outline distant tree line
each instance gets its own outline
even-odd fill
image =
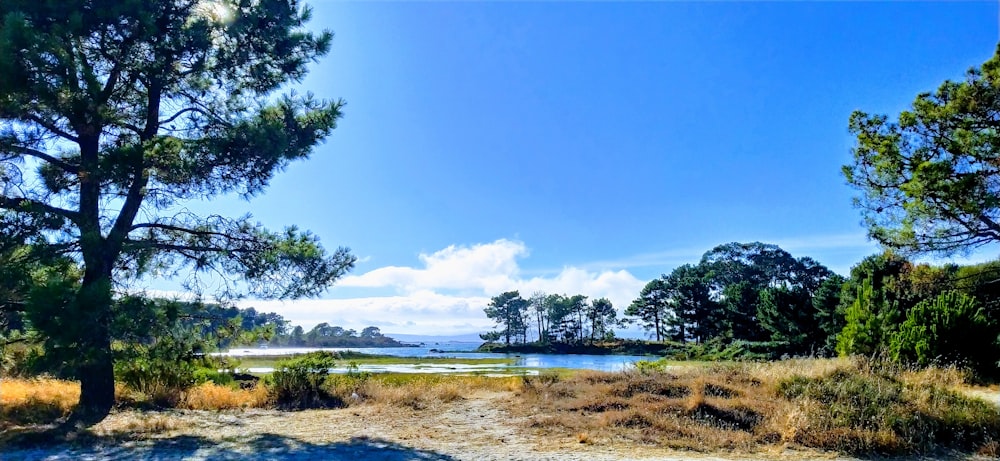
[[[484,341],[493,342],[503,341],[507,345],[527,342],[532,339],[539,343],[573,343],[590,342],[614,338],[614,328],[619,325],[616,311],[609,299],[601,298],[589,302],[587,296],[579,295],[572,296],[535,292],[527,300],[516,290],[503,293],[492,298],[485,310],[487,317],[496,321],[499,329],[479,335]]]
[[[291,328],[290,322],[277,313],[259,312],[252,308],[225,307],[218,305],[210,305],[202,310],[201,317],[210,321],[208,331],[215,331],[230,323],[241,331],[256,332],[256,335],[242,335],[219,346],[248,346],[266,345],[276,347],[401,347],[406,345],[388,336],[383,335],[378,327],[370,326],[358,331],[337,326],[333,326],[326,322],[318,324],[308,331],[297,325]]]
[[[540,342],[580,343],[614,338],[613,328],[637,323],[656,342],[703,346],[738,351],[725,356],[779,357],[784,356],[882,355],[903,364],[959,363],[986,375],[997,374],[1000,345],[1000,262],[966,266],[917,264],[891,252],[870,256],[853,268],[849,278],[836,274],[810,257],[797,258],[773,244],[756,242],[722,244],[705,253],[697,264],[685,264],[647,283],[618,320],[616,311],[605,298],[587,303],[587,297],[535,294],[524,300],[516,290],[493,297],[484,312],[497,323],[497,330],[481,335],[484,340],[509,344]]]

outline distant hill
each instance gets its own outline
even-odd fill
[[[454,342],[475,342],[479,343],[483,342],[481,338],[477,334],[473,333],[458,335],[441,336],[388,333],[390,335],[394,338],[399,341],[410,343]]]

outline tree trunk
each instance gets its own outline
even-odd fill
[[[659,342],[661,341],[661,330],[659,314],[658,312],[654,312],[654,324],[656,341]]]
[[[79,404],[71,418],[73,422],[89,426],[102,421],[110,412],[114,404],[114,378],[110,331],[111,315],[111,286],[110,265],[99,264],[97,268],[88,267],[76,300],[81,316],[80,321],[86,323],[86,327],[80,330],[87,333],[80,341],[80,357],[79,378],[81,382],[81,392]]]

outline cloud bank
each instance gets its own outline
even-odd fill
[[[240,307],[253,307],[260,311],[276,312],[307,329],[322,322],[356,329],[371,325],[379,327],[386,333],[433,335],[452,335],[482,332],[492,328],[493,322],[485,317],[483,310],[493,296],[509,290],[519,290],[525,298],[537,291],[570,295],[583,294],[592,299],[606,297],[621,311],[638,293],[645,283],[625,270],[591,270],[569,266],[552,276],[523,277],[518,260],[529,256],[529,251],[523,242],[501,239],[493,242],[465,246],[453,245],[432,253],[419,255],[420,267],[388,266],[342,278],[335,287],[378,289],[392,295],[333,299],[303,300],[283,302],[273,301],[242,301]]]

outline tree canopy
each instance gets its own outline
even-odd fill
[[[109,330],[114,296],[127,282],[148,274],[171,274],[189,268],[188,286],[199,290],[204,284],[198,274],[236,276],[222,290],[228,293],[244,292],[263,297],[290,298],[317,294],[352,267],[355,259],[345,248],[325,253],[315,236],[292,227],[280,232],[270,232],[249,217],[201,216],[177,211],[181,202],[234,192],[248,198],[261,193],[275,174],[291,162],[308,157],[314,147],[336,127],[343,103],[317,100],[310,95],[277,94],[285,84],[302,79],[309,64],[328,52],[332,34],[308,32],[304,27],[311,14],[295,0],[69,0],[6,0],[0,4],[0,119],[0,215],[6,230],[36,229],[46,237],[35,244],[77,260],[81,274],[75,285],[57,293],[50,289],[49,309],[61,310],[60,320],[42,332],[76,347],[82,388],[78,416],[89,423],[103,418],[113,403],[113,378]]]
[[[945,81],[936,91],[918,94],[910,110],[901,112],[894,122],[887,116],[856,111],[850,118],[850,130],[857,139],[853,152],[854,162],[842,168],[847,181],[861,193],[855,200],[871,236],[886,247],[911,252],[954,253],[1000,240],[1000,117],[1000,48],[997,53],[981,67],[969,69],[963,82]]]

